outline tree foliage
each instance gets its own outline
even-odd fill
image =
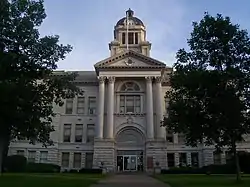
[[[249,90],[250,82],[250,42],[248,34],[246,30],[241,30],[239,25],[235,25],[231,22],[229,17],[223,17],[221,14],[214,17],[206,13],[203,19],[199,22],[193,23],[193,29],[190,40],[188,38],[188,43],[190,50],[181,49],[176,53],[177,61],[174,65],[175,70],[170,77],[171,91],[166,94],[166,97],[169,101],[168,113],[164,120],[163,125],[169,129],[177,133],[183,133],[186,137],[186,141],[187,145],[196,146],[201,143],[207,145],[215,145],[218,149],[227,146],[236,152],[236,143],[244,140],[244,136],[250,132],[249,110],[250,104]]]
[[[65,73],[64,76],[54,76],[53,71],[57,69],[57,62],[65,58],[66,54],[72,50],[72,46],[60,44],[58,35],[50,36],[40,37],[38,28],[42,23],[46,16],[42,0],[1,0],[0,5],[0,97],[0,156],[1,154],[1,148],[5,146],[9,142],[10,138],[17,138],[21,139],[28,138],[32,143],[41,142],[45,145],[53,144],[49,136],[54,129],[51,123],[54,115],[53,108],[53,103],[62,105],[65,98],[72,97],[76,94],[81,93],[79,89],[73,84],[76,74]]]

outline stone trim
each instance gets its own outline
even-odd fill
[[[121,53],[118,53],[118,54],[104,60],[94,65],[97,68],[112,68],[110,67],[104,67],[107,65],[121,59],[122,58],[129,56],[136,57],[142,60],[147,63],[148,62],[150,64],[155,65],[159,67],[164,68],[166,67],[166,64],[157,60],[143,55],[131,50]],[[134,66],[131,68],[135,68]],[[127,68],[129,68],[128,66]],[[155,68],[154,66],[153,68]]]

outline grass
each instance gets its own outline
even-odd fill
[[[99,174],[3,174],[0,178],[0,187],[16,187],[14,186],[23,187],[87,187],[95,183],[102,178],[103,178],[103,175]]]
[[[167,175],[160,175],[156,176],[156,178],[168,184],[172,187],[250,187],[250,177],[248,176],[242,177],[242,181],[239,183],[236,182],[235,175],[209,175],[211,176],[205,175],[178,175],[171,174]]]

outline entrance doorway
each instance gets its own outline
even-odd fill
[[[123,156],[123,161],[124,171],[137,171],[137,157],[133,155],[126,155],[128,156]]]
[[[129,172],[142,171],[143,171],[143,152],[139,153],[141,154],[126,155],[128,154],[120,155],[118,155],[117,158],[117,171]]]

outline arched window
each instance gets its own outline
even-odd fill
[[[120,113],[126,114],[127,113],[141,113],[141,96],[138,92],[140,91],[140,87],[136,83],[132,82],[125,82],[121,87],[120,92],[121,90],[120,101]]]
[[[126,91],[124,92],[131,91],[140,91],[140,86],[139,88],[138,84],[136,84],[133,82],[127,82],[123,84],[120,91]]]

